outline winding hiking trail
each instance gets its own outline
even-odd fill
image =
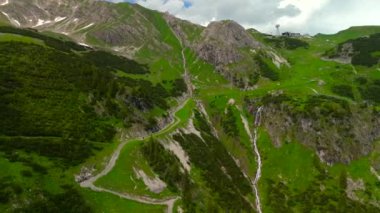
[[[262,165],[261,156],[257,146],[258,136],[258,128],[261,122],[261,113],[263,108],[261,106],[257,111],[255,115],[255,123],[254,135],[251,133],[247,119],[242,115],[241,116],[246,131],[249,136],[249,137],[252,142],[257,161],[257,170],[255,178],[253,181],[252,186],[253,184],[255,194],[256,208],[259,213],[262,213],[262,210],[260,198],[258,187],[258,183],[261,177],[261,173]]]
[[[84,188],[88,188],[94,191],[101,192],[106,192],[118,196],[122,198],[147,204],[160,205],[167,205],[167,213],[172,213],[175,202],[181,197],[170,197],[161,199],[157,199],[149,197],[143,196],[127,193],[122,193],[100,187],[94,185],[97,180],[106,175],[113,169],[120,155],[121,151],[128,142],[136,141],[140,140],[144,140],[145,137],[139,137],[126,140],[119,144],[119,145],[112,155],[109,161],[105,167],[101,172],[94,176],[80,183],[80,186]],[[183,46],[182,41],[177,34],[173,31],[174,34],[178,40],[182,48],[181,54],[183,62],[184,75],[184,79],[187,86],[187,98],[172,111],[169,112],[169,116],[173,120],[158,132],[153,134],[153,136],[161,135],[169,132],[180,123],[181,119],[176,116],[176,113],[182,109],[186,105],[193,95],[193,86],[191,82],[191,78],[189,73],[187,69],[187,63],[185,53],[185,49]]]
[[[148,197],[142,196],[126,193],[122,193],[99,187],[94,184],[98,179],[108,174],[114,167],[120,155],[121,151],[125,145],[129,142],[139,140],[144,140],[143,136],[137,138],[129,139],[119,144],[119,145],[112,155],[109,161],[103,170],[95,176],[91,177],[91,178],[80,183],[80,186],[84,188],[89,188],[94,191],[101,192],[105,192],[113,194],[122,198],[148,204],[159,205],[165,205],[168,207],[167,212],[169,213],[173,212],[174,204],[181,197],[172,197],[161,199],[156,199]],[[154,136],[165,134],[178,124],[180,123],[180,119],[174,115],[183,108],[187,103],[191,99],[187,99],[179,105],[176,110],[171,113],[173,118],[172,122],[170,123],[164,128],[160,131],[154,134]]]

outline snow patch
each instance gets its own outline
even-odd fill
[[[91,23],[82,28],[79,30],[83,30],[88,28],[94,25],[94,23]]]
[[[2,3],[0,3],[0,6],[4,6],[8,4],[9,4],[9,0],[6,0]]]
[[[51,23],[51,21],[50,20],[46,20],[38,19],[38,21],[36,25],[33,27],[36,27]]]
[[[187,154],[179,144],[175,141],[171,141],[168,143],[162,143],[166,149],[167,149],[173,152],[178,158],[185,169],[186,171],[190,172],[191,168],[190,164],[189,163],[189,158]]]
[[[92,46],[89,46],[89,45],[85,43],[79,43],[81,42],[77,43],[83,46],[90,47]]]
[[[55,22],[59,22],[66,19],[68,17],[59,17],[59,16],[55,18],[54,21]]]
[[[140,169],[133,168],[134,172],[136,175],[138,179],[142,179],[144,183],[149,189],[152,192],[157,194],[162,192],[166,187],[166,183],[161,180],[157,177],[152,178],[147,175],[146,174],[143,170],[138,170]]]
[[[7,13],[3,12],[1,13],[6,16],[10,22],[16,24],[19,28],[21,26],[20,22],[17,20],[10,17]]]

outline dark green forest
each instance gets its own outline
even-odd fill
[[[117,131],[116,124],[120,123],[127,128],[136,122],[148,127],[156,119],[148,115],[138,115],[158,107],[164,110],[168,109],[168,100],[173,97],[182,95],[187,89],[182,79],[171,82],[171,86],[168,90],[160,83],[154,84],[149,81],[117,76],[115,71],[121,71],[138,75],[149,73],[149,67],[129,59],[106,52],[85,47],[69,41],[65,41],[47,36],[30,29],[18,29],[10,27],[0,27],[0,32],[21,35],[41,40],[43,45],[25,42],[6,41],[0,43],[0,156],[4,157],[8,162],[20,164],[27,168],[20,173],[21,177],[30,180],[36,180],[37,188],[30,189],[38,196],[30,198],[29,208],[20,207],[19,212],[56,212],[63,209],[67,212],[92,212],[75,187],[69,185],[60,187],[61,193],[57,194],[45,190],[38,181],[49,175],[51,167],[46,167],[46,162],[39,162],[35,156],[39,156],[53,163],[56,168],[66,169],[80,164],[113,141]],[[0,188],[0,204],[5,204],[31,193],[12,176],[5,176]]]

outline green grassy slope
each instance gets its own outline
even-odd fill
[[[111,5],[121,14],[120,23],[105,24],[88,29],[75,35],[87,34],[86,42],[100,49],[96,50],[78,45],[65,38],[55,34],[0,27],[0,212],[29,210],[79,212],[163,212],[167,207],[156,205],[147,205],[120,198],[108,193],[96,192],[80,188],[73,177],[81,168],[94,166],[99,172],[118,145],[120,134],[135,124],[145,131],[157,131],[157,118],[167,116],[167,111],[178,103],[176,99],[187,89],[182,77],[184,71],[180,43],[161,13],[125,3]],[[255,212],[255,200],[251,180],[255,177],[258,164],[241,116],[248,117],[250,129],[254,128],[253,105],[267,104],[270,94],[285,94],[291,101],[285,101],[287,113],[295,117],[302,115],[314,116],[316,121],[329,120],[335,116],[347,117],[339,102],[355,109],[362,109],[376,113],[380,107],[377,93],[379,88],[380,75],[376,67],[353,66],[321,59],[325,52],[343,42],[380,31],[379,27],[354,27],[334,35],[318,35],[312,38],[301,38],[297,39],[277,38],[267,39],[263,34],[253,33],[256,38],[288,60],[290,67],[277,69],[265,50],[255,53],[243,49],[245,56],[255,57],[255,64],[260,70],[259,76],[249,76],[255,87],[249,90],[239,89],[214,70],[213,66],[199,59],[192,50],[186,49],[184,53],[191,79],[195,87],[194,95],[177,114],[176,123],[144,140],[129,142],[121,151],[120,157],[112,171],[97,181],[96,185],[116,192],[160,198],[172,196],[181,196],[181,200],[175,204],[187,212],[217,212],[223,211]],[[295,128],[288,128],[294,133],[280,138],[281,143],[271,138],[268,129],[263,125],[259,130],[258,144],[263,162],[259,189],[264,212],[377,212],[380,198],[379,181],[373,173],[380,170],[379,145],[375,143],[369,156],[360,156],[345,164],[328,165],[320,161],[313,146],[295,139]],[[94,33],[111,29],[122,22],[133,23],[137,18],[151,32],[143,43],[129,44],[138,47],[134,57],[138,62],[108,53],[112,47],[96,38]],[[152,193],[142,180],[137,178],[134,169],[140,169],[150,177],[158,177],[168,185],[161,193]],[[191,171],[185,170],[178,157],[162,146],[169,141],[176,141],[188,155]],[[198,40],[202,28],[183,22],[181,25],[190,43]],[[191,120],[194,124],[196,133],[183,133]],[[211,120],[201,111],[195,101],[202,101]],[[365,186],[352,189],[352,181]],[[329,128],[327,121],[319,131]],[[324,101],[312,103],[316,99]],[[358,113],[351,116],[362,116]]]
[[[2,186],[0,192],[0,209],[6,211],[33,209],[65,209],[69,212],[86,212],[97,209],[97,202],[87,202],[83,196],[88,196],[92,199],[101,199],[92,193],[81,193],[73,179],[74,174],[78,172],[79,165],[87,161],[95,163],[100,162],[114,146],[117,128],[126,128],[135,123],[140,123],[148,129],[155,125],[150,122],[151,116],[161,116],[148,113],[157,109],[166,110],[171,97],[180,95],[183,88],[177,88],[178,84],[172,84],[169,91],[160,84],[153,85],[150,81],[119,77],[114,74],[116,70],[137,75],[143,70],[142,74],[150,72],[147,67],[130,60],[103,53],[99,61],[95,51],[32,31],[1,28],[6,34],[0,34],[1,73],[0,82],[0,154]],[[132,207],[126,202],[118,209],[141,210],[160,210],[164,207],[151,207],[131,202]],[[111,203],[103,205],[105,209],[114,202],[110,195],[98,195]]]

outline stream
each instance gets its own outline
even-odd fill
[[[259,213],[263,213],[262,212],[260,197],[258,187],[258,183],[261,177],[261,171],[262,165],[261,156],[257,145],[258,137],[259,139],[258,133],[258,129],[261,123],[261,113],[264,107],[260,107],[255,114],[255,123],[254,121],[255,128],[253,134],[251,133],[247,119],[242,115],[241,116],[246,131],[252,143],[254,151],[256,156],[257,164],[257,169],[255,177],[252,184],[254,189],[255,196],[256,208]]]

